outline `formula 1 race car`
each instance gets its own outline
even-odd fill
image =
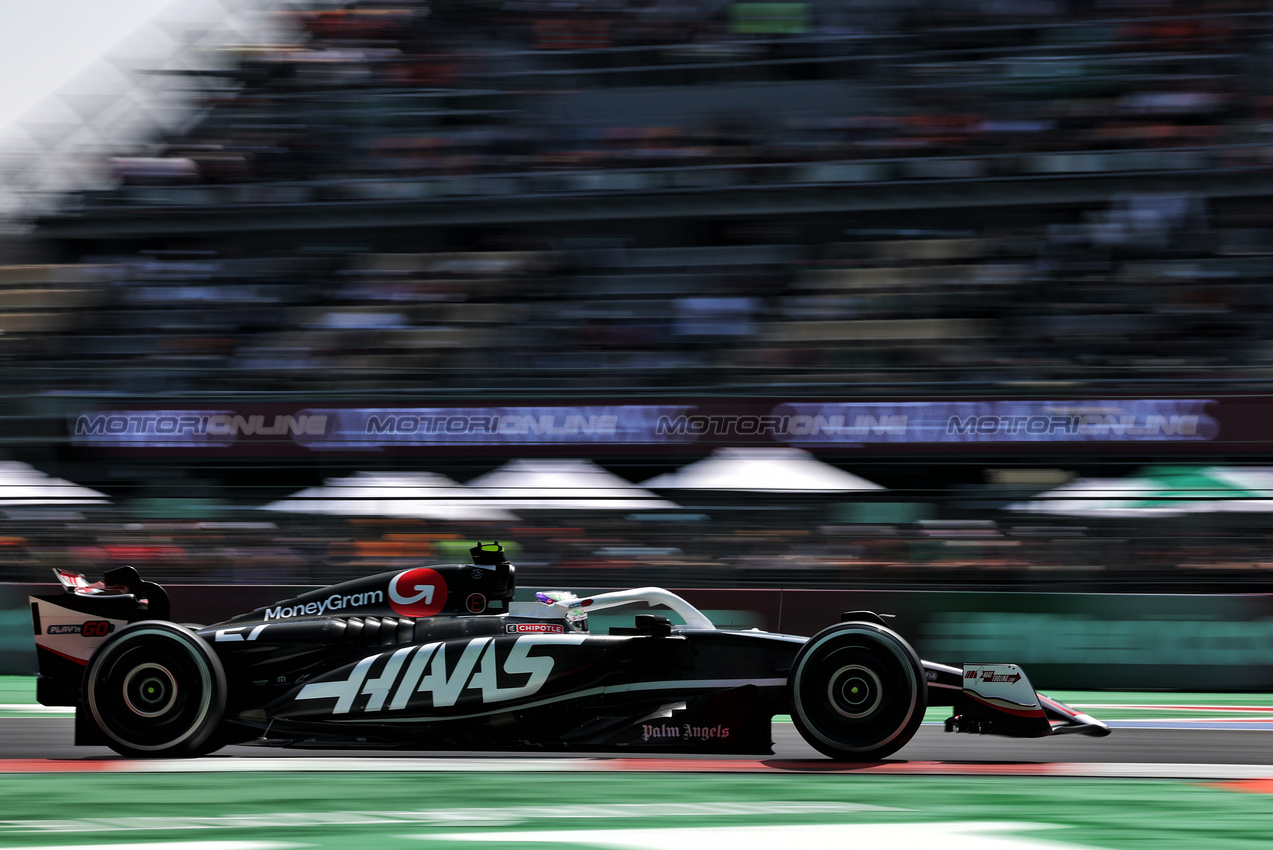
[[[514,602],[515,570],[496,543],[471,549],[473,563],[414,567],[336,584],[203,627],[170,622],[168,593],[127,566],[109,571],[100,583],[56,569],[63,593],[31,598],[39,671],[37,698],[44,705],[76,706],[76,744],[104,744],[127,757],[198,756],[241,741],[285,747],[770,754],[772,716],[788,714],[808,744],[836,760],[877,761],[904,746],[915,733],[929,705],[952,706],[946,730],[1035,738],[1060,733],[1109,734],[1106,725],[1036,692],[1017,665],[1004,663],[951,666],[921,660],[909,644],[873,612],[853,612],[812,637],[720,629],[679,595],[653,587],[577,598],[570,592],[537,593],[534,601]],[[632,625],[601,635],[588,632],[588,612],[631,605],[666,609],[684,624],[658,613],[635,613]]]

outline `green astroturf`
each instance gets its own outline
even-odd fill
[[[596,847],[586,836],[595,829],[694,829],[701,838],[690,847],[725,847],[712,832],[720,827],[833,824],[847,843],[861,827],[887,827],[901,838],[918,825],[960,831],[970,822],[996,824],[984,841],[958,846],[1012,847],[1197,848],[1212,850],[1267,847],[1273,832],[1273,795],[1236,792],[1207,784],[1171,781],[1016,777],[775,776],[652,774],[290,774],[44,775],[0,776],[0,846],[62,847],[141,842],[280,842],[295,846],[403,848],[466,847],[481,849],[515,846],[505,840],[466,842],[453,836],[475,832],[535,830],[561,848]]]

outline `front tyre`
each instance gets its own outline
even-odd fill
[[[912,739],[926,710],[927,686],[923,665],[915,651],[901,636],[886,627],[866,622],[848,622],[829,627],[811,638],[796,655],[789,681],[793,722],[806,741],[825,755],[844,761],[876,761],[893,753]]]
[[[85,672],[84,699],[86,710],[113,750],[123,755],[135,757],[186,757],[204,754],[214,749],[214,735],[223,715],[227,691],[224,668],[209,646],[190,629],[170,622],[145,621],[126,626],[104,642],[91,659]]]

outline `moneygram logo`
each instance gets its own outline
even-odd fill
[[[289,605],[281,605],[265,609],[264,620],[279,619],[306,616],[319,616],[342,609],[367,605],[379,604],[383,602],[383,593],[377,590],[344,596],[335,594],[324,599]]]
[[[447,600],[447,586],[442,575],[435,570],[427,568],[414,568],[398,574],[389,582],[389,606],[397,613],[406,617],[421,618],[434,616],[442,610]]]

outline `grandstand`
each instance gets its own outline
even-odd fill
[[[1233,3],[1204,15],[1168,3],[1079,7],[1023,3],[1010,15],[1002,4],[676,3],[439,3],[279,7],[268,42],[228,45],[179,77],[194,82],[198,116],[96,156],[109,181],[60,195],[35,222],[35,260],[0,267],[7,444],[95,480],[105,463],[149,509],[189,492],[193,513],[217,504],[242,509],[366,460],[340,453],[254,465],[237,454],[232,469],[204,455],[172,463],[171,454],[106,456],[38,429],[104,404],[225,409],[244,404],[458,403],[479,398],[609,403],[616,398],[691,404],[714,398],[842,399],[1169,398],[1268,392],[1273,349],[1266,280],[1273,267],[1273,165],[1266,46],[1273,19],[1260,3]],[[967,550],[1002,583],[1053,578],[1136,585],[1151,564],[1194,561],[1136,538],[1120,547],[1067,531],[992,534],[958,547],[915,526],[916,516],[971,519],[1030,491],[983,487],[995,451],[981,447],[934,471],[924,455],[894,446],[867,468],[891,476],[890,505],[923,504],[916,515],[886,506],[875,524],[846,503],[802,503],[755,520],[733,503],[718,507],[716,528],[595,519],[582,530],[558,517],[525,526],[546,571],[654,539],[675,541],[627,565],[660,580],[826,582],[849,570],[857,582],[955,581],[967,577]],[[1155,460],[1158,445],[1080,460],[1047,445],[1009,461],[1022,466],[1135,465]],[[322,563],[331,540],[303,521],[289,563]],[[635,475],[675,465],[684,455],[651,449],[610,459]],[[482,460],[435,449],[381,465],[426,463],[475,474]],[[1266,561],[1263,537],[1245,544],[1226,580],[1242,583]],[[1250,460],[1263,449],[1254,438],[1231,450]]]

